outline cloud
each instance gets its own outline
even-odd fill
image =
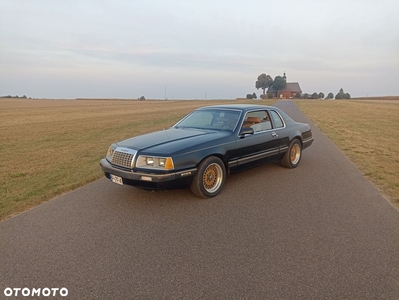
[[[96,1],[92,0],[76,1],[25,0],[4,1],[0,2],[0,37],[2,41],[0,48],[0,94],[27,94],[31,91],[40,96],[49,97],[46,83],[58,88],[58,97],[74,97],[99,93],[98,86],[91,82],[101,81],[108,89],[102,88],[100,92],[121,95],[121,91],[125,91],[126,97],[130,97],[129,82],[134,81],[137,90],[150,93],[153,86],[162,91],[153,93],[154,97],[163,97],[165,84],[176,87],[176,93],[185,98],[196,98],[206,90],[209,95],[232,98],[251,92],[256,78],[262,72],[269,74],[273,77],[286,71],[289,79],[300,82],[307,89],[333,89],[337,86],[348,84],[345,90],[358,89],[360,85],[380,88],[399,94],[398,88],[392,88],[391,78],[399,78],[399,32],[395,23],[399,2],[392,0],[382,0],[378,6],[371,0],[335,1],[287,1],[274,3],[252,0],[244,2],[228,0],[195,2],[189,1]],[[52,95],[57,96],[56,90],[52,88]]]

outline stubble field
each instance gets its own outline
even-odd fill
[[[273,101],[260,100],[200,101],[151,101],[121,100],[36,100],[0,99],[0,220],[35,206],[56,196],[103,177],[99,164],[100,159],[104,157],[110,144],[133,136],[169,127],[190,111],[200,106],[233,103],[251,103],[271,105]],[[295,102],[300,108],[359,168],[397,207],[399,200],[399,158],[397,154],[399,147],[399,104],[395,102],[335,101],[307,100]]]
[[[233,103],[238,101],[152,101],[122,100],[40,100],[0,99],[0,220],[35,206],[58,195],[93,181],[103,176],[99,164],[100,159],[104,157],[110,144],[133,136],[169,127],[189,112],[200,106]],[[271,101],[258,101],[256,103],[270,104]],[[254,103],[245,100],[239,103]]]
[[[298,106],[334,143],[361,171],[391,202],[399,210],[399,101],[395,100],[389,100],[367,99],[365,100],[326,100],[296,101]]]

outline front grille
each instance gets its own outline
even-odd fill
[[[113,154],[111,163],[122,167],[129,168],[129,169],[133,168],[133,162],[135,155],[136,151],[130,151],[128,152],[133,152],[135,153],[130,153],[118,151],[118,149],[116,149]]]

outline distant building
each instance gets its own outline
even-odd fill
[[[278,96],[277,94],[277,90],[272,87],[269,87],[267,91],[267,93],[271,93],[275,94],[275,97],[283,99],[290,99],[295,98],[295,96],[298,92],[301,96],[302,92],[302,91],[298,82],[287,82],[286,87],[283,89],[278,91]],[[285,72],[283,78],[286,79],[286,75]]]

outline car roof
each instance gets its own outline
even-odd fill
[[[232,109],[246,111],[256,109],[275,109],[275,107],[271,106],[260,105],[246,104],[225,104],[227,105],[222,105],[206,106],[198,108],[198,110],[205,109],[213,108],[222,109]]]
[[[200,110],[215,109],[222,109],[237,110],[241,111],[244,116],[247,112],[248,112],[256,110],[273,110],[278,111],[278,112],[283,118],[286,123],[286,124],[297,123],[293,119],[282,110],[274,106],[259,105],[249,104],[225,104],[227,105],[222,105],[204,106],[196,109],[196,111]]]

